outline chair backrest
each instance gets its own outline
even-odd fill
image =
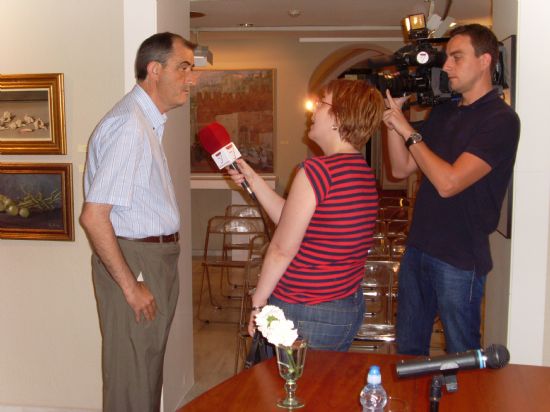
[[[367,260],[365,264],[365,271],[362,286],[370,288],[390,288],[395,282],[399,268],[399,262],[390,260]]]
[[[376,236],[383,236],[387,235],[387,228],[386,221],[385,221],[381,219],[376,219],[375,224],[374,232],[373,235]]]
[[[251,217],[261,217],[261,215],[259,207],[255,205],[241,204],[231,204],[226,207],[225,212],[225,216]]]
[[[409,216],[409,206],[386,206],[379,208],[378,217],[385,220],[394,219],[401,219],[408,220]]]
[[[392,197],[386,197],[384,196],[379,199],[379,207],[386,207],[390,206],[405,207],[410,205],[410,201],[408,198],[400,196]]]
[[[263,259],[269,245],[269,241],[268,237],[264,234],[258,234],[260,235],[255,235],[250,239],[248,251],[248,259],[250,260],[259,259]]]
[[[386,221],[385,220],[386,230],[386,235],[389,237],[404,236],[408,236],[410,221],[406,219],[391,219]]]
[[[390,251],[390,255],[392,259],[396,260],[400,259],[405,251],[406,247],[406,240],[407,240],[406,236],[397,236],[391,240]]]
[[[384,235],[374,235],[373,238],[373,246],[368,250],[367,255],[367,260],[380,260],[389,259],[390,255],[390,251],[389,246],[390,246],[389,239]]]
[[[261,234],[265,233],[263,220],[259,217],[222,216],[214,216],[209,220],[207,232],[228,235],[233,234],[237,235],[240,234]]]
[[[388,260],[378,260],[374,261],[367,261],[365,264],[364,278],[362,284],[363,294],[365,298],[365,318],[364,323],[373,324],[381,324],[388,325],[393,324],[394,300],[394,293],[399,266],[399,262]],[[387,332],[382,330],[376,331],[371,330],[368,334],[373,339],[372,332],[376,335],[379,333],[385,334]]]
[[[258,217],[219,216],[215,216],[209,219],[205,240],[204,255],[206,259],[208,255],[212,255],[215,250],[222,251],[226,245],[225,243],[228,237],[238,236],[240,238],[242,237],[247,245],[244,250],[248,249],[248,244],[253,236],[260,235],[265,235],[265,230],[262,218]]]

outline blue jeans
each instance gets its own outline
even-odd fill
[[[362,291],[359,287],[354,294],[343,299],[311,305],[287,303],[273,296],[269,297],[269,304],[280,307],[285,314],[286,318],[293,321],[299,335],[307,341],[310,348],[321,350],[344,351],[348,350],[363,320],[364,312],[364,300]]]
[[[462,352],[467,350],[480,348],[481,301],[483,294],[486,275],[476,275],[475,270],[462,270],[433,257],[413,247],[408,247],[401,261],[398,282],[398,300],[396,334],[398,352],[402,354],[419,355],[429,355],[430,340],[436,314],[438,313],[442,322],[446,341],[446,352],[451,353]]]

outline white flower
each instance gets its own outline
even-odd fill
[[[263,335],[265,330],[267,334],[267,328],[269,328],[270,324],[273,320],[282,320],[286,319],[283,312],[279,307],[271,305],[265,305],[262,309],[255,317],[256,324]]]
[[[269,342],[275,345],[281,345],[290,347],[298,337],[297,329],[294,329],[294,325],[292,321],[288,320],[283,320],[281,321],[273,321],[267,337]]]
[[[275,345],[291,346],[297,338],[298,334],[292,321],[285,318],[284,313],[279,307],[271,305],[266,305],[255,317],[256,325],[264,337],[271,343]]]

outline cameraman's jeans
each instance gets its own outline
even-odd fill
[[[269,297],[269,304],[280,307],[283,311],[286,318],[293,321],[300,337],[302,337],[308,342],[308,346],[313,349],[339,351],[347,351],[351,345],[356,334],[363,321],[365,304],[362,291],[359,287],[354,294],[342,299],[311,305],[288,303],[273,296]]]
[[[413,247],[408,247],[401,261],[398,284],[398,303],[396,332],[398,352],[402,354],[421,355],[429,355],[430,341],[435,317],[438,312],[444,328],[447,354],[480,348],[480,313],[486,275],[476,276],[475,271],[462,270],[433,257]]]

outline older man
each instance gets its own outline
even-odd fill
[[[163,360],[170,326],[178,299],[179,212],[162,144],[166,112],[184,104],[188,99],[190,87],[195,82],[193,52],[196,45],[175,34],[159,33],[148,38],[141,45],[136,56],[135,67],[137,83],[105,116],[96,127],[90,139],[84,184],[85,201],[80,219],[93,248],[92,270],[103,340],[103,399],[104,411],[159,411],[162,383]]]

